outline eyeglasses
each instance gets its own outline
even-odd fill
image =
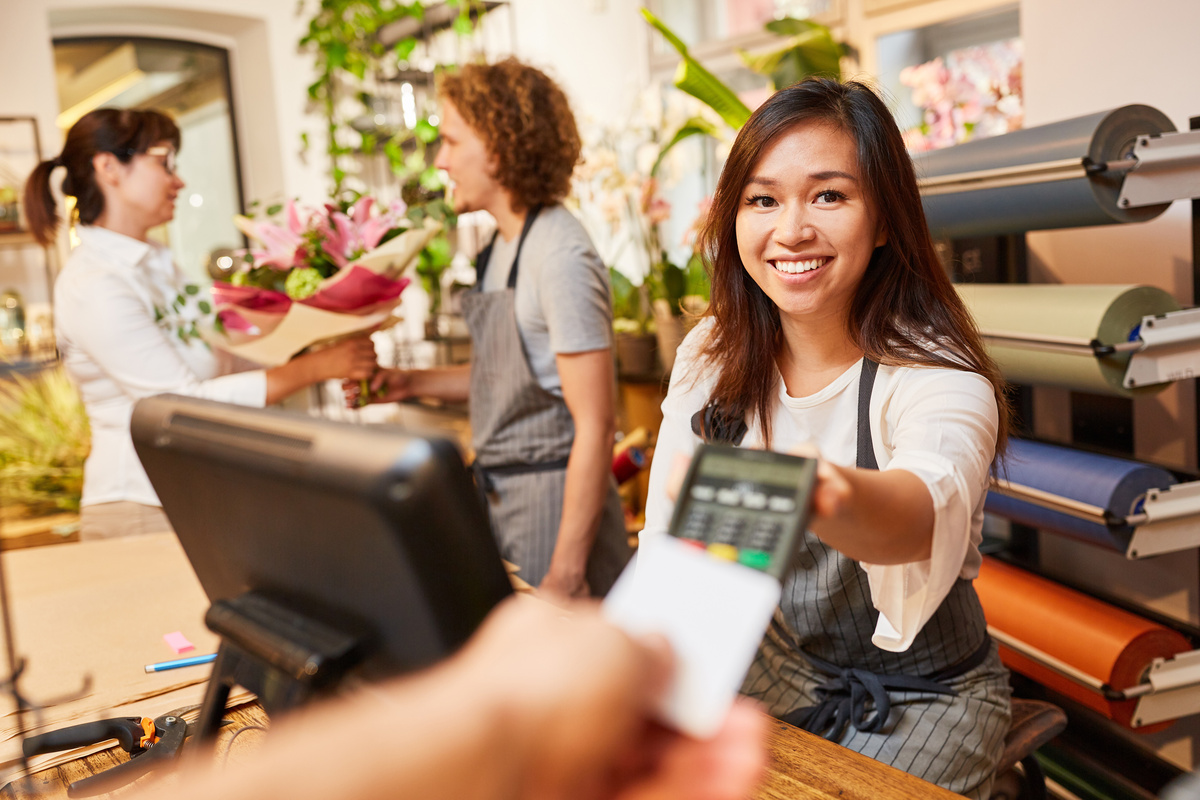
[[[169,175],[176,175],[176,152],[174,148],[165,146],[154,146],[147,149],[143,152],[147,155],[163,157],[162,164],[163,168]]]

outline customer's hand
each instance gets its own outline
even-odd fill
[[[378,369],[377,355],[370,337],[365,335],[346,339],[331,345],[314,350],[298,358],[305,361],[313,382],[337,379],[363,380],[372,376]]]
[[[574,604],[571,615],[532,598],[517,596],[501,604],[459,653],[438,666],[386,683],[367,686],[347,697],[286,716],[252,757],[220,770],[197,759],[170,792],[178,800],[254,800],[261,798],[372,800],[411,797],[447,800],[745,800],[765,766],[767,717],[747,701],[736,704],[722,730],[710,741],[691,740],[652,721],[653,709],[672,672],[672,657],[664,640],[634,640],[605,620],[594,604]],[[150,800],[163,792],[155,787],[130,796]]]
[[[374,403],[397,402],[412,397],[412,372],[398,369],[378,369],[365,381],[343,381],[343,391],[347,407],[354,408]]]
[[[511,721],[509,744],[519,760],[517,796],[544,798],[651,800],[655,798],[688,798],[692,800],[741,800],[752,790],[765,764],[766,717],[748,702],[736,705],[722,731],[711,741],[695,741],[653,722],[654,705],[669,681],[674,662],[664,639],[634,640],[605,620],[594,604],[573,604],[570,620],[551,607],[519,596],[497,609],[452,665],[462,686],[473,686],[482,703],[502,703],[503,715]]]

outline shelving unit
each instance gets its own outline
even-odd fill
[[[0,231],[0,250],[6,251],[23,249],[31,253],[36,252],[45,281],[46,298],[51,313],[46,321],[48,330],[35,344],[37,349],[30,351],[29,344],[30,319],[27,305],[25,309],[25,351],[15,363],[10,362],[0,368],[6,371],[13,369],[22,370],[39,367],[43,363],[54,360],[56,354],[53,344],[52,326],[53,306],[53,287],[56,275],[56,264],[55,255],[51,248],[42,247],[28,230]],[[32,152],[34,165],[41,162],[43,156],[37,118],[30,116],[0,117],[0,123],[28,124],[32,134]],[[0,260],[0,292],[10,288],[16,290],[21,287],[10,286],[9,279],[5,273],[9,271]],[[0,345],[0,356],[12,357]]]
[[[25,340],[24,351],[14,363],[4,363],[4,359],[11,359],[14,354],[8,353],[0,344],[0,369],[7,371],[13,368],[20,370],[39,367],[56,359],[56,352],[53,342],[52,326],[53,310],[53,288],[56,275],[53,252],[48,248],[40,246],[29,232],[0,233],[0,249],[26,248],[30,253],[36,252],[41,262],[41,268],[44,275],[46,296],[50,312],[44,323],[46,330],[42,332],[37,341],[30,343],[29,334],[31,321],[27,305],[25,309]],[[5,269],[0,269],[0,292],[10,288]]]
[[[1062,742],[1092,758],[1087,769],[1108,769],[1131,753],[1157,749],[1161,755],[1166,744],[1191,736],[1195,752],[1200,708],[1200,691],[1194,676],[1200,650],[1186,651],[1175,648],[1146,667],[1148,675],[1116,691],[1106,685],[1105,701],[1130,703],[1132,718],[1127,722],[1116,711],[1091,713],[1096,708],[1049,681],[1043,685],[1018,675],[1015,683],[1022,692],[1063,705],[1072,720]],[[1117,558],[1133,559],[1138,553],[1111,554],[1046,527],[1040,530],[1013,523],[1011,540],[999,553],[1006,562],[1170,630],[1194,649],[1200,642],[1200,630],[1192,620],[1154,608],[1155,591],[1174,585],[1181,563],[1195,564],[1200,556],[1194,543],[1176,548],[1169,559],[1116,562]],[[1099,452],[1154,465],[1154,459],[1139,458],[1132,424],[1134,399],[1091,393],[1100,389],[1070,388],[1069,399],[1057,404],[1039,404],[1031,399],[1042,387],[1017,387],[1019,412],[1026,435],[1076,450]],[[1025,257],[1024,234],[980,236],[953,240],[952,250],[961,270],[982,283],[1031,283]],[[1191,305],[1200,305],[1200,189],[1185,182],[1185,191],[1174,198],[1191,198]],[[1029,664],[1055,667],[1029,651],[1000,640],[1020,656],[1009,663],[1016,672],[1030,669]],[[1142,788],[1157,791],[1170,776],[1171,765],[1158,761],[1160,775],[1138,774]],[[1186,437],[1190,413],[1200,422],[1200,403],[1194,410],[1183,414],[1173,430],[1176,437]],[[1154,723],[1174,720],[1173,738],[1157,738]],[[1054,436],[1045,436],[1047,416],[1067,415]],[[1126,280],[1100,280],[1095,283],[1156,283],[1132,270]],[[990,204],[975,200],[977,208],[987,207],[1003,221],[1005,205],[994,198]],[[1194,481],[1196,476],[1177,464],[1167,468],[1179,481]],[[1064,615],[1061,624],[1068,631],[1075,623],[1084,628],[1090,623],[1082,613],[1077,619]],[[1190,518],[1178,521],[1194,537],[1198,523]],[[1058,673],[1076,681],[1089,675],[1064,672]],[[964,257],[970,250],[983,265],[971,263]],[[973,150],[973,158],[986,160],[987,151]],[[1191,130],[1200,129],[1199,117],[1190,119]],[[1191,382],[1191,373],[1181,371],[1179,380]],[[1127,183],[1130,172],[1113,178]],[[1042,653],[1052,660],[1064,654]],[[1176,134],[1163,133],[1161,142]],[[1172,760],[1178,765],[1178,746]],[[1007,230],[998,223],[997,234]],[[957,190],[967,195],[972,188]]]

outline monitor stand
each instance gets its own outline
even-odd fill
[[[231,688],[239,685],[255,693],[269,716],[296,706],[336,685],[347,671],[361,661],[365,651],[365,637],[346,632],[346,626],[335,627],[294,610],[293,606],[256,592],[249,592],[235,598],[215,602],[206,614],[205,623],[221,640],[198,720],[197,742],[210,745],[216,741]]]

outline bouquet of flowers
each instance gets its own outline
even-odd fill
[[[401,200],[378,210],[372,198],[365,196],[352,205],[327,204],[321,209],[310,209],[287,203],[284,224],[238,216],[234,222],[255,243],[227,281],[215,281],[212,290],[219,346],[239,356],[266,366],[280,365],[311,344],[385,326],[410,280],[402,275],[442,226],[430,218],[418,227],[405,216],[407,209]]]

